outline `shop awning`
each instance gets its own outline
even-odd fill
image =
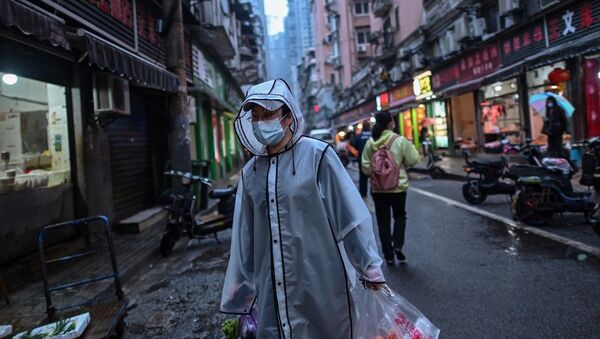
[[[70,45],[66,37],[65,30],[65,24],[63,20],[26,1],[20,0],[0,0],[0,22],[7,27],[15,27],[25,34],[34,36],[41,41],[47,41],[54,46],[59,46],[70,51]]]
[[[146,86],[173,93],[178,91],[178,79],[176,75],[126,50],[83,29],[78,29],[77,34],[85,39],[87,55],[90,62],[96,65],[103,70],[107,70]]]
[[[218,108],[222,110],[229,111],[237,114],[239,110],[239,107],[234,107],[234,105],[230,103],[219,98],[216,92],[202,81],[197,79],[195,79],[194,83],[194,87],[189,87],[188,92],[192,94],[201,94],[206,96],[214,100],[218,104]]]

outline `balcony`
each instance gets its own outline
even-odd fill
[[[384,18],[388,16],[392,5],[392,0],[374,0],[373,3],[373,14],[377,17]]]
[[[326,0],[325,7],[325,8],[327,12],[336,13],[336,14],[339,13],[339,5],[338,0]]]
[[[228,19],[221,6],[219,0],[183,0],[184,21],[186,27],[195,39],[211,47],[225,60],[231,60],[235,55],[235,49],[227,27]]]

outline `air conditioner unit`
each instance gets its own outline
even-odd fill
[[[106,73],[93,74],[93,85],[94,89],[93,93],[94,107],[95,114],[111,113],[115,113],[127,115],[131,115],[130,106],[130,97],[128,80]]]
[[[454,32],[450,31],[449,30],[446,34],[446,51],[447,55],[451,54],[460,50],[460,47],[456,39],[455,40]]]
[[[357,48],[358,53],[361,53],[362,54],[367,52],[368,51],[368,47],[365,45],[358,45]]]
[[[418,54],[414,54],[411,58],[413,67],[415,70],[421,69],[423,66],[423,59],[421,54],[417,53]]]
[[[471,34],[467,16],[463,15],[457,19],[454,24],[454,34],[457,41],[460,41],[471,38]]]
[[[509,14],[514,11],[519,9],[520,7],[520,0],[499,0],[499,11],[500,15],[505,15]]]
[[[472,24],[473,30],[473,37],[483,37],[485,33],[486,29],[486,22],[484,18],[479,18],[475,20],[474,20]]]
[[[392,81],[396,82],[401,80],[403,75],[403,72],[401,68],[402,67],[396,66],[394,67],[393,67],[390,73],[390,77]]]
[[[402,61],[400,64],[400,70],[404,73],[408,73],[410,70],[411,63],[410,65],[410,63],[406,61]]]
[[[407,60],[409,57],[410,53],[410,49],[406,48],[400,48],[398,52],[398,58],[401,60]]]

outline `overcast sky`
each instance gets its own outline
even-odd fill
[[[285,0],[264,0],[265,9],[265,13],[267,17],[268,25],[268,35],[274,35],[284,31],[284,17],[288,14],[287,1]]]

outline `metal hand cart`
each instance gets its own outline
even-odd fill
[[[91,321],[81,338],[105,338],[115,334],[120,338],[125,330],[125,319],[128,302],[122,290],[108,218],[104,216],[86,218],[42,227],[38,235],[38,244],[41,261],[46,303],[47,319],[41,324],[46,324],[81,313],[89,312],[91,316]],[[47,233],[54,231],[66,230],[80,226],[94,227],[100,224],[103,226],[106,241],[108,246],[97,249],[85,249],[84,251],[48,260],[46,256],[44,243]],[[48,266],[60,263],[78,261],[85,257],[104,252],[108,252],[110,257],[112,269],[111,273],[95,276],[72,282],[55,283],[49,284]],[[114,279],[115,294],[102,299],[96,297],[79,303],[65,305],[60,307],[56,305],[52,298],[54,292],[77,288],[109,279]]]

